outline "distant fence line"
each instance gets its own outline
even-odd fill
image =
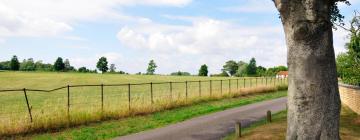
[[[131,110],[131,106],[132,86],[144,85],[148,85],[150,90],[150,96],[151,104],[154,104],[154,91],[153,87],[156,85],[168,84],[170,95],[172,95],[173,88],[173,84],[180,83],[185,84],[184,89],[185,87],[185,100],[189,99],[188,98],[188,92],[189,84],[194,83],[198,83],[198,96],[201,97],[203,90],[202,92],[203,86],[202,88],[203,83],[208,83],[208,91],[211,97],[212,96],[213,90],[213,82],[220,82],[220,94],[223,94],[224,82],[227,81],[228,85],[228,93],[231,93],[235,87],[232,87],[231,81],[236,81],[236,90],[239,90],[241,88],[248,88],[260,85],[270,86],[271,85],[275,86],[278,84],[287,84],[287,78],[265,77],[257,77],[255,78],[236,78],[221,80],[200,80],[196,81],[194,80],[190,81],[160,82],[136,83],[118,84],[95,84],[73,85],[69,85],[56,88],[48,90],[40,89],[22,88],[24,89],[8,89],[0,90],[0,94],[3,92],[23,92],[30,121],[33,122],[32,108],[29,101],[27,92],[31,91],[34,92],[40,92],[49,93],[60,90],[66,89],[67,93],[67,101],[66,105],[67,107],[66,112],[67,110],[67,116],[70,117],[70,110],[71,104],[70,100],[71,96],[71,89],[78,87],[100,87],[101,109],[102,113],[104,110],[104,87],[127,87],[127,95],[128,109]],[[243,85],[239,85],[241,81]],[[246,85],[248,81],[248,86]]]

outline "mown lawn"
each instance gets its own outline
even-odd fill
[[[244,132],[242,137],[237,140],[284,140],[286,135],[287,119],[286,120],[287,115],[287,111],[283,111],[274,115],[273,118],[274,118],[272,123],[266,123],[265,119],[252,125],[248,128],[245,128]],[[360,115],[358,115],[347,107],[342,107],[341,113],[340,126],[340,135],[341,139],[346,140],[360,140]],[[223,139],[226,140],[236,140],[235,135],[233,134]]]
[[[24,139],[39,139],[43,140],[48,139],[73,139],[77,140],[94,139],[110,139],[116,137],[138,132],[150,129],[156,128],[168,125],[174,123],[186,120],[194,117],[210,113],[244,105],[262,101],[286,96],[287,91],[277,91],[279,92],[268,93],[256,95],[250,95],[245,97],[231,98],[212,101],[202,102],[189,106],[182,107],[164,111],[158,112],[152,114],[141,116],[135,116],[118,120],[107,121],[103,122],[93,123],[83,126],[61,130],[58,132],[50,132],[31,135],[19,136],[13,137],[11,138]]]

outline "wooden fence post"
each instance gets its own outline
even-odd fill
[[[172,82],[169,82],[170,90],[170,97],[172,100]]]
[[[30,120],[30,122],[34,122],[33,121],[31,110],[28,99],[25,87],[24,89],[23,89],[26,102],[29,114]]]
[[[235,127],[236,137],[239,138],[241,137],[241,122],[236,122]]]
[[[128,87],[128,108],[130,113],[131,107],[131,93],[130,95],[131,91],[131,86],[129,82]]]
[[[255,80],[256,78],[256,83],[255,85],[257,88],[258,84],[258,78],[256,76]]]
[[[70,87],[68,84],[67,89],[67,111],[68,121],[70,121]]]
[[[269,109],[267,112],[267,122],[271,123],[272,121],[271,111]]]
[[[212,96],[212,80],[210,80],[210,85],[209,83],[210,87],[210,96]]]
[[[222,81],[224,80],[220,80],[220,86],[221,96],[222,94]]]
[[[102,83],[101,86],[101,108],[102,114],[103,116],[104,108],[104,102],[103,104],[104,100],[103,89],[104,85]]]
[[[228,84],[229,88],[228,91],[230,95],[231,91],[231,79],[229,79],[229,86]]]
[[[244,77],[243,81],[244,79],[244,89],[246,86],[246,79]]]
[[[268,82],[267,81],[267,77],[265,77],[266,83],[265,82],[266,87]]]
[[[252,87],[252,83],[253,79],[251,77],[250,79],[250,87],[249,85],[250,89]]]
[[[186,90],[186,102],[188,98],[188,81],[185,82]]]
[[[199,97],[201,97],[201,81],[199,79]]]
[[[155,103],[154,102],[153,97],[153,83],[151,81],[150,85],[150,89],[151,99],[151,104]]]
[[[237,79],[237,90],[239,90],[239,79]]]

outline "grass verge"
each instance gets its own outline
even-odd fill
[[[26,135],[19,135],[10,137],[6,137],[6,139],[74,139],[78,140],[87,139],[108,139],[129,134],[160,127],[168,125],[174,123],[179,122],[198,116],[231,108],[249,104],[266,100],[273,99],[286,96],[287,91],[279,91],[263,94],[243,96],[240,98],[228,98],[205,102],[199,102],[190,106],[186,106],[163,111],[157,112],[151,114],[140,116],[135,116],[118,120],[113,120],[101,122],[93,123],[77,127],[72,128],[68,128],[58,132],[49,132],[36,134]]]
[[[266,123],[265,119],[253,124],[249,128],[245,128],[242,134],[241,140],[283,140],[285,139],[287,123],[287,111],[283,111],[273,115],[273,123]],[[360,138],[360,116],[355,113],[352,111],[347,107],[342,107],[341,113],[340,126],[340,135],[341,139],[348,140],[359,140]],[[228,136],[223,140],[236,140],[235,136],[236,135],[232,134]]]

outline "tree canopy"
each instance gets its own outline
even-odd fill
[[[96,67],[103,73],[107,72],[109,68],[108,67],[108,62],[106,57],[101,57],[98,61]]]

